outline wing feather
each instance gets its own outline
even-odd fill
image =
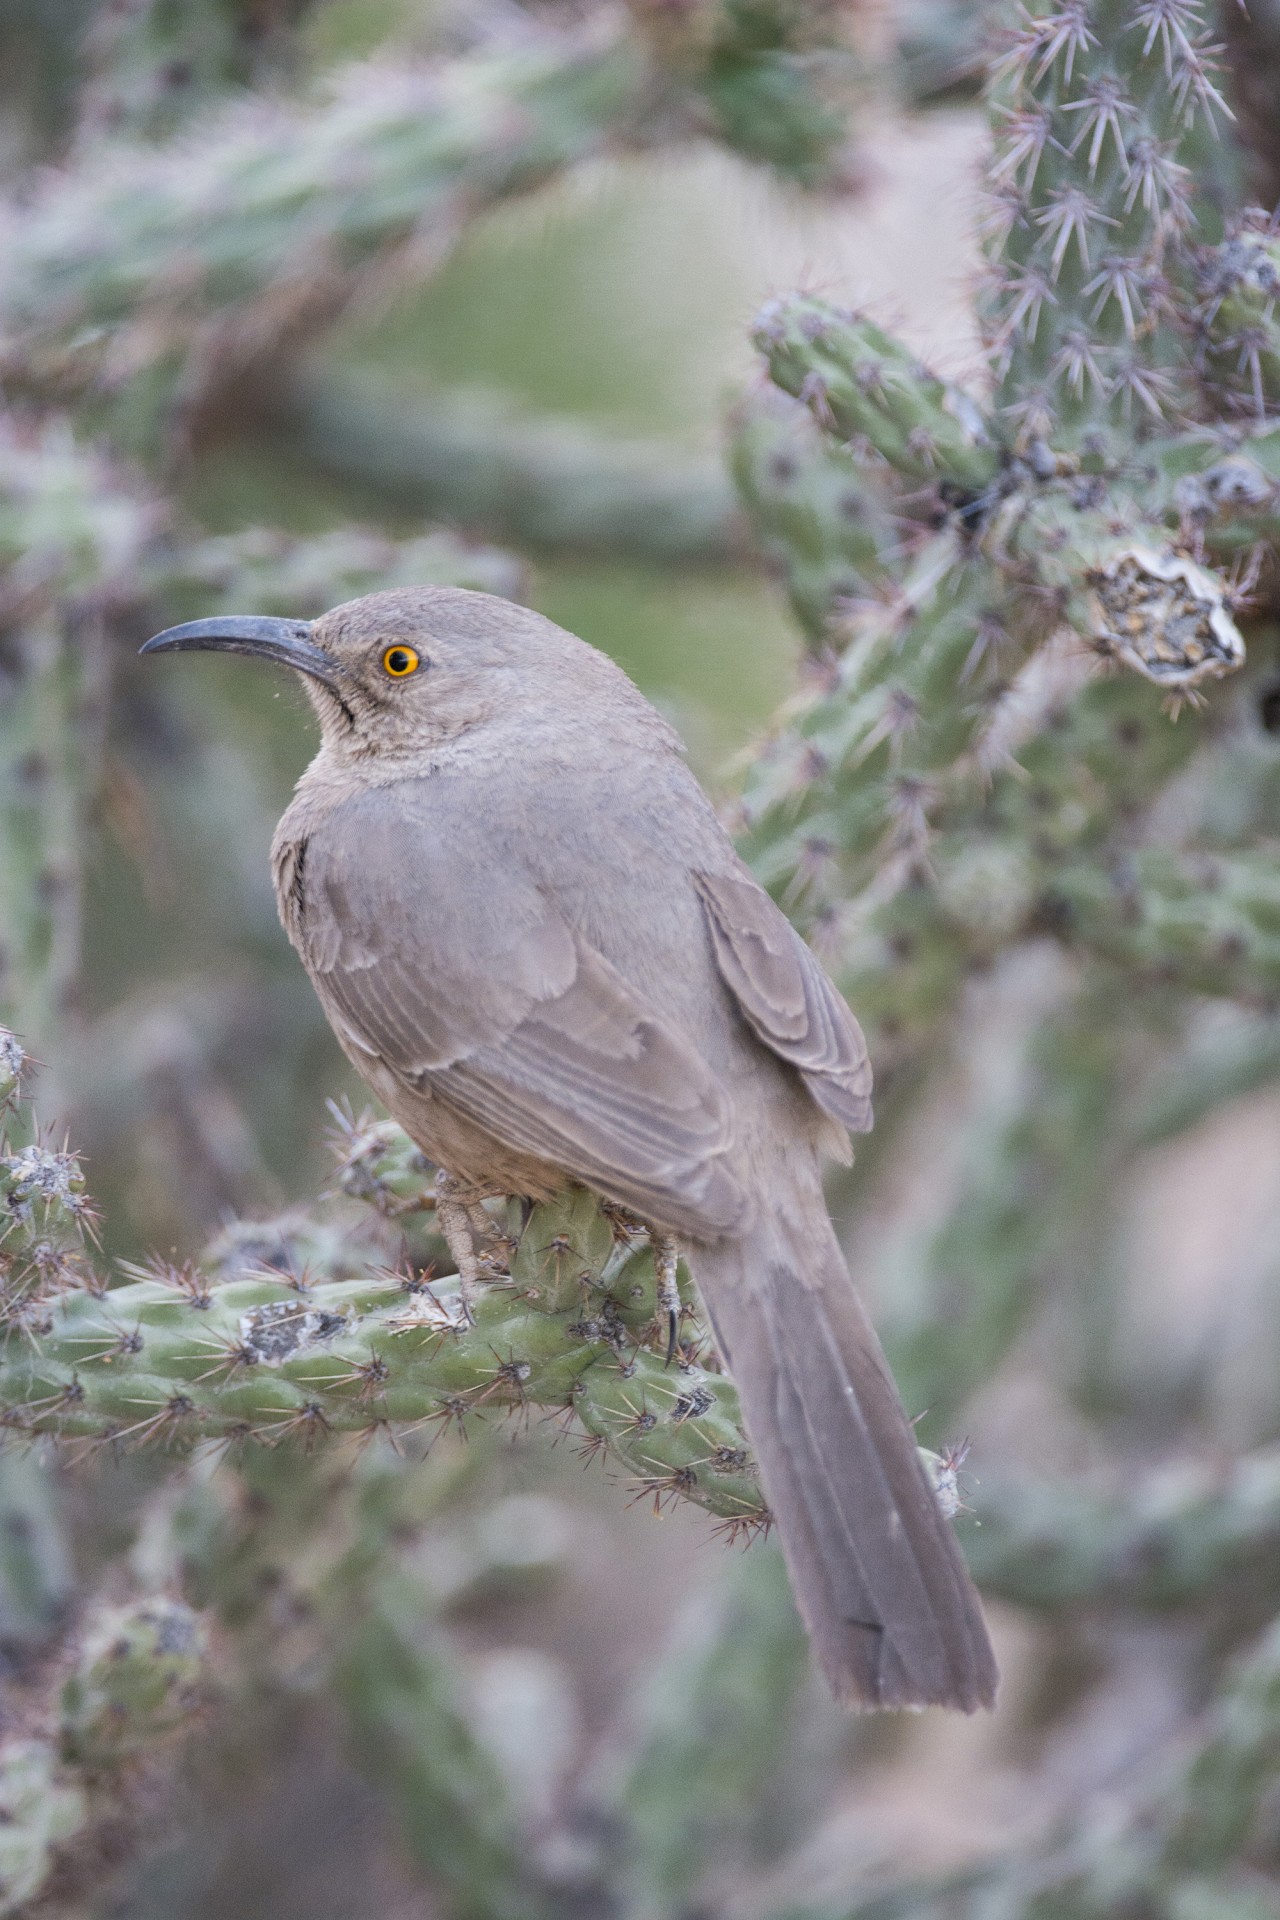
[[[853,1014],[813,954],[772,899],[744,870],[741,876],[701,872],[695,875],[721,976],[756,1036],[781,1058],[797,1068],[817,1105],[853,1132],[866,1132],[871,1126],[872,1073],[864,1036]]]

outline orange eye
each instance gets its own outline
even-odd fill
[[[417,670],[420,664],[419,655],[413,648],[405,645],[396,645],[387,649],[382,658],[382,666],[389,676],[399,678],[407,677]]]

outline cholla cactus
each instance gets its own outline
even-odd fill
[[[1194,255],[1195,287],[1201,301],[1196,314],[1200,372],[1209,392],[1226,413],[1263,423],[1280,399],[1280,315],[1275,311],[1280,294],[1280,253],[1274,220],[1255,214],[1244,216],[1224,242]]]
[[[456,1276],[433,1279],[419,1266],[381,1266],[368,1242],[309,1218],[221,1234],[204,1265],[135,1267],[110,1291],[85,1263],[79,1244],[91,1213],[75,1157],[29,1144],[0,1154],[7,1237],[6,1339],[0,1362],[0,1405],[10,1429],[118,1446],[292,1441],[305,1451],[335,1434],[432,1434],[498,1415],[550,1413],[629,1477],[630,1495],[662,1506],[686,1497],[710,1509],[733,1535],[766,1529],[768,1518],[740,1424],[736,1395],[692,1322],[677,1365],[666,1365],[654,1250],[644,1229],[579,1192],[533,1210],[524,1223],[496,1217],[485,1259],[493,1280],[469,1316]],[[341,1128],[339,1186],[403,1228],[410,1212],[430,1212],[431,1172],[397,1128],[366,1121]]]
[[[139,445],[154,444],[176,396],[185,414],[333,321],[374,272],[422,277],[482,208],[512,198],[603,152],[696,131],[710,119],[722,139],[808,182],[827,178],[846,139],[846,116],[827,103],[822,73],[843,60],[841,11],[828,5],[760,7],[725,0],[687,44],[625,31],[610,17],[590,18],[567,32],[530,26],[460,59],[356,64],[336,75],[307,104],[253,97],[214,103],[165,143],[122,137],[95,142],[92,162],[55,175],[27,206],[8,208],[2,224],[4,271],[0,279],[0,361],[16,391],[44,398],[95,389],[117,393],[115,424]],[[126,68],[138,36],[149,45],[168,10],[152,5],[116,38]],[[230,62],[215,51],[211,67],[226,79]]]
[[[25,1138],[18,1115],[29,1058],[14,1034],[0,1027],[0,1312],[11,1329],[42,1324],[45,1300],[65,1286],[84,1284],[92,1277],[85,1255],[86,1237],[92,1234],[98,1215],[87,1194],[79,1161],[73,1153],[50,1145],[37,1134]]]
[[[435,1276],[429,1262],[444,1246],[431,1231],[416,1246],[405,1230],[433,1216],[433,1170],[395,1124],[339,1115],[337,1188],[400,1231],[400,1262],[393,1265],[395,1241],[362,1231],[339,1209],[225,1228],[199,1263],[126,1266],[123,1284],[107,1286],[84,1257],[82,1237],[94,1218],[75,1156],[31,1145],[0,1153],[10,1276],[0,1329],[0,1418],[11,1430],[115,1448],[291,1444],[305,1453],[337,1436],[433,1437],[497,1417],[552,1417],[583,1453],[621,1474],[629,1497],[662,1509],[683,1499],[708,1509],[731,1541],[767,1532],[769,1520],[736,1398],[696,1317],[687,1271],[678,1269],[684,1331],[671,1364],[654,1247],[645,1228],[579,1189],[528,1211],[497,1213],[480,1261],[488,1280],[476,1302],[467,1302],[457,1275]],[[927,1465],[943,1479],[937,1456],[923,1453]],[[17,1043],[0,1033],[21,1068]]]
[[[991,274],[983,311],[997,375],[996,417],[1015,447],[1078,451],[1094,471],[1102,469],[1160,424],[1195,404],[1194,371],[1183,324],[1189,266],[1186,247],[1208,211],[1203,152],[1224,131],[1227,117],[1206,11],[1198,0],[1110,0],[1096,7],[1074,4],[1030,8],[1013,26],[994,70],[995,150],[990,174]]]
[[[808,683],[747,775],[740,811],[748,856],[840,971],[867,1026],[884,1093],[872,1154],[891,1155],[939,1096],[936,1063],[967,1079],[962,1135],[929,1162],[935,1217],[901,1226],[880,1259],[893,1276],[882,1331],[907,1402],[946,1409],[990,1374],[1053,1285],[1062,1341],[1053,1380],[1102,1431],[1117,1377],[1110,1346],[1117,1224],[1142,1139],[1142,1105],[1167,1075],[1187,1089],[1179,1128],[1245,1083],[1188,1059],[1205,1000],[1235,1001],[1256,1033],[1269,1030],[1280,990],[1275,848],[1274,645],[1266,624],[1246,618],[1271,592],[1279,536],[1273,226],[1230,207],[1230,150],[1205,9],[1194,0],[1052,1],[1019,10],[994,59],[985,274],[979,302],[991,385],[966,392],[935,377],[873,321],[804,295],[770,303],[755,329],[772,390],[746,404],[733,441],[740,488],[786,578],[812,646]],[[1131,1812],[1103,1835],[1079,1812],[1028,1852],[946,1885],[896,1886],[887,1899],[911,1916],[1095,1914],[1133,1898],[1190,1909],[1200,1889],[1275,1871],[1255,1786],[1272,1763],[1273,1628],[1181,1738],[1158,1788],[1131,1782]],[[1227,1470],[1185,1465],[1072,1513],[1076,1490],[983,1482],[971,1558],[986,1589],[1034,1609],[1067,1599],[1193,1609],[1254,1561],[1237,1495],[1249,1479],[1268,1511],[1269,1454]],[[877,1163],[864,1156],[853,1191],[876,1192]],[[1265,1600],[1238,1621],[1242,1639],[1273,1609]]]
[[[192,7],[177,0],[116,0],[90,20],[81,54],[87,73],[81,96],[78,136],[82,144],[125,131],[153,138],[170,134],[194,111],[234,86],[271,84],[290,63],[291,37],[288,30],[308,6],[305,0],[216,0],[209,6]]]
[[[121,1604],[94,1606],[62,1655],[65,1674],[47,1702],[27,1704],[26,1729],[0,1742],[0,1916],[25,1913],[57,1874],[59,1896],[65,1898],[80,1883],[85,1891],[101,1871],[104,1836],[117,1850],[129,1823],[131,1795],[138,1782],[129,1775],[144,1758],[154,1773],[174,1735],[187,1725],[209,1684],[206,1626],[189,1606],[171,1595],[158,1594]]]
[[[1043,928],[1147,973],[1162,969],[1209,991],[1271,994],[1274,973],[1265,865],[1243,847],[1214,846],[1214,907],[1206,914],[1195,828],[1180,847],[1142,850],[1121,796],[1152,796],[1198,748],[1195,728],[1174,734],[1127,677],[1134,673],[1166,692],[1172,713],[1242,666],[1241,590],[1220,567],[1275,537],[1275,432],[1266,420],[1275,241],[1248,223],[1223,237],[1198,146],[1224,115],[1198,0],[1092,9],[1068,0],[1021,14],[994,69],[989,272],[981,301],[996,384],[991,407],[935,378],[871,321],[802,296],[771,303],[755,329],[772,380],[808,411],[809,426],[775,424],[775,412],[748,407],[735,447],[744,495],[787,565],[794,600],[816,641],[837,651],[749,776],[743,802],[747,846],[763,875],[844,963],[856,996],[893,1039],[945,1009],[971,960]],[[1089,676],[1091,654],[1119,670],[1110,682]],[[1231,706],[1209,723],[1221,738]]]

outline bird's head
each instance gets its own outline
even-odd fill
[[[240,653],[290,668],[303,677],[328,745],[344,756],[409,755],[431,749],[478,726],[531,725],[541,711],[571,726],[598,704],[617,704],[621,688],[640,702],[638,693],[608,658],[532,611],[484,593],[446,587],[424,587],[375,593],[338,607],[312,622],[257,615],[218,616],[167,629],[144,644],[143,653],[196,650]]]

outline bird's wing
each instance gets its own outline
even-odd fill
[[[852,1132],[870,1129],[872,1074],[865,1039],[855,1017],[811,951],[767,893],[744,872],[741,876],[700,872],[696,876],[720,973],[756,1036],[777,1055],[798,1069],[817,1104]]]
[[[404,1086],[436,1094],[504,1145],[544,1161],[667,1226],[708,1238],[732,1229],[746,1208],[742,1189],[724,1160],[733,1138],[729,1102],[716,1076],[686,1037],[662,1018],[567,922],[529,873],[512,839],[486,828],[464,783],[439,776],[362,793],[341,804],[308,839],[301,862],[300,945],[330,1018],[355,1048],[379,1059]]]

